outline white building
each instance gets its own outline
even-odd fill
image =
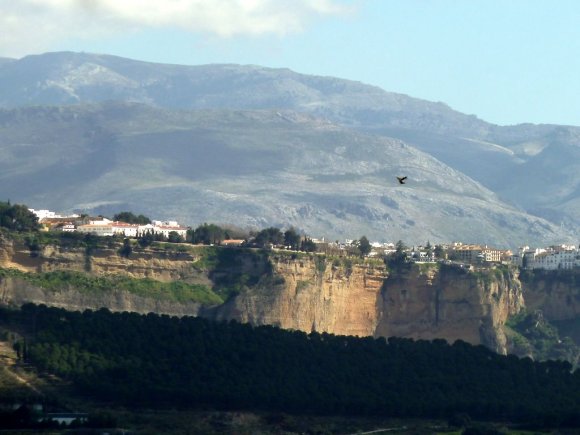
[[[435,261],[435,257],[433,252],[430,253],[430,255],[427,251],[419,250],[412,250],[409,256],[412,262],[427,263],[425,262],[434,263]]]
[[[580,266],[580,252],[575,247],[563,245],[559,246],[551,247],[545,252],[536,255],[533,259],[531,266],[532,269],[544,269],[549,270],[568,269],[572,269],[575,267]]]
[[[542,248],[531,249],[527,247],[520,248],[519,254],[514,255],[513,262],[519,266],[524,266],[528,269],[543,269],[547,270],[572,269],[576,267],[580,267],[580,251],[574,245],[561,245]]]
[[[65,216],[61,215],[49,210],[44,209],[38,210],[34,210],[36,209],[29,208],[29,211],[36,215],[39,221],[39,222],[43,220],[41,219],[52,218],[77,218],[80,216],[77,214],[69,215]]]
[[[187,232],[187,228],[179,225],[175,222],[175,225],[153,225],[153,230],[154,234],[163,234],[167,238],[171,232],[175,232],[180,236],[185,239]]]
[[[113,227],[111,223],[90,223],[88,224],[80,225],[76,227],[77,232],[89,234],[93,234],[97,236],[114,236]]]
[[[137,237],[141,226],[137,224],[131,224],[117,221],[111,223],[113,234],[118,235],[122,235],[125,237]]]
[[[154,224],[141,225],[110,221],[109,219],[104,218],[99,220],[92,220],[87,224],[78,226],[76,231],[83,233],[88,233],[100,236],[109,236],[120,235],[126,237],[139,237],[150,232],[154,234],[162,234],[167,238],[171,232],[175,232],[182,237],[186,238],[187,228],[180,225],[173,221],[166,222],[158,221],[154,221]]]

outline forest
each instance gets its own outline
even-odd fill
[[[1,309],[0,324],[5,330],[18,331],[20,338],[14,345],[19,357],[43,372],[56,374],[72,383],[80,394],[113,405],[182,409],[244,410],[325,415],[444,418],[463,413],[475,419],[532,423],[537,426],[580,427],[580,370],[572,371],[570,363],[558,361],[535,362],[530,359],[498,355],[482,346],[474,346],[461,341],[450,344],[443,340],[426,341],[397,338],[362,338],[283,330],[270,326],[255,327],[234,322],[212,322],[201,318],[129,313],[112,313],[107,310],[76,312],[27,304],[19,310]]]

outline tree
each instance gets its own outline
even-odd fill
[[[137,216],[131,212],[125,211],[114,215],[113,220],[115,221],[119,221],[132,224],[139,224],[143,225],[150,224],[151,220],[147,217],[141,214]]]
[[[183,240],[182,236],[180,236],[178,232],[174,231],[170,231],[168,234],[167,241],[173,243],[179,243],[183,242]]]
[[[396,243],[396,248],[395,252],[390,255],[387,262],[389,266],[394,267],[404,264],[407,260],[407,254],[406,250],[409,248],[402,242],[404,241],[400,240]]]
[[[0,226],[8,229],[21,232],[30,231],[37,231],[39,228],[38,219],[36,215],[29,210],[27,206],[18,204],[12,205],[8,202],[0,202]]]
[[[443,259],[445,256],[445,252],[442,246],[440,245],[436,245],[434,249],[434,254],[437,259]]]
[[[118,252],[123,257],[127,258],[131,255],[132,251],[131,241],[127,238],[125,238],[123,242],[123,247],[120,248]]]
[[[208,245],[213,244],[219,244],[224,238],[224,230],[220,227],[214,224],[210,224],[204,223],[196,228],[194,232],[194,243],[200,243]]]
[[[280,245],[284,243],[284,235],[279,228],[274,227],[270,227],[260,231],[255,237],[254,242],[257,245],[261,247],[265,247],[270,244],[275,246]]]
[[[300,241],[301,237],[300,236],[293,227],[290,227],[289,229],[284,232],[284,244],[285,246],[289,246],[292,250],[297,250],[300,246]]]
[[[147,231],[138,238],[138,242],[140,246],[145,247],[149,246],[153,243],[155,239],[154,235],[152,231]]]
[[[371,252],[372,248],[372,247],[369,241],[366,236],[363,235],[359,240],[358,243],[358,248],[362,257],[366,256]]]
[[[317,245],[309,238],[305,238],[302,242],[300,248],[301,251],[310,252],[316,252],[317,250]]]
[[[429,241],[427,241],[427,243],[425,247],[426,252],[428,256],[428,257],[432,257],[431,256],[433,252],[433,248]]]

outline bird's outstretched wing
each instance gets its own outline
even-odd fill
[[[396,177],[398,180],[400,184],[405,184],[405,180],[407,179],[407,176],[403,176],[405,177]]]

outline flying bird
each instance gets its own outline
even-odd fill
[[[405,180],[407,179],[407,176],[403,176],[405,177],[396,177],[400,184],[405,184]]]

